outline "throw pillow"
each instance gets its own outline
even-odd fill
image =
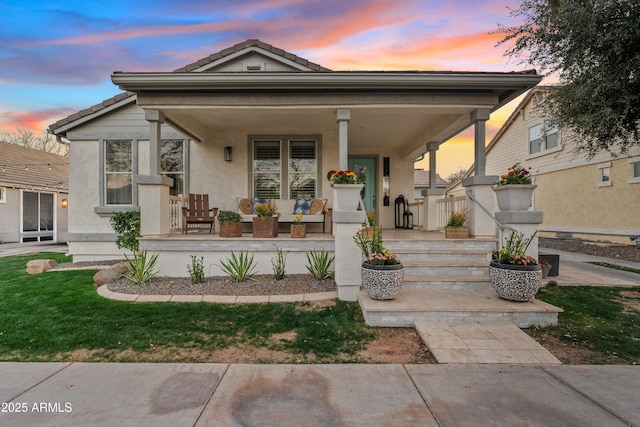
[[[311,206],[311,200],[309,199],[296,199],[294,206],[293,213],[294,214],[300,214],[307,215],[309,214],[309,210]]]
[[[310,205],[309,212],[310,215],[315,215],[321,213],[322,213],[326,203],[326,199],[319,199],[317,198],[312,200]]]

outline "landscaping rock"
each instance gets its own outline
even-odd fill
[[[34,275],[42,273],[52,269],[56,267],[58,263],[54,260],[48,259],[42,259],[40,260],[32,260],[27,263],[26,273]]]
[[[114,282],[120,279],[128,270],[127,265],[123,263],[119,263],[112,266],[108,268],[101,270],[94,275],[93,279],[97,287],[101,286],[105,284]]]

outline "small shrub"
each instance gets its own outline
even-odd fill
[[[333,256],[329,256],[328,252],[324,250],[320,251],[312,250],[306,254],[308,261],[306,265],[307,269],[317,281],[334,277],[334,271],[328,271],[335,258]]]
[[[203,257],[198,258],[192,255],[191,258],[191,265],[187,265],[188,270],[191,282],[195,284],[202,283],[205,281]]]
[[[239,222],[243,219],[239,213],[232,211],[220,211],[218,214],[218,221],[221,222]]]
[[[451,227],[460,227],[464,226],[467,219],[467,212],[458,212],[452,211],[446,226]]]
[[[226,261],[221,261],[221,267],[223,271],[234,279],[236,283],[248,280],[256,281],[252,276],[257,272],[255,271],[256,265],[253,255],[249,255],[247,251],[241,251],[238,257],[232,250],[231,254],[231,258]]]
[[[158,273],[155,267],[157,263],[158,254],[154,254],[149,258],[148,258],[146,249],[142,251],[134,251],[133,255],[133,259],[131,259],[125,255],[131,269],[130,273],[125,276],[131,283],[140,285],[146,289],[149,280],[157,276]]]
[[[137,251],[139,247],[138,237],[141,237],[140,230],[140,212],[134,211],[127,211],[125,212],[117,212],[112,215],[110,219],[110,223],[116,234],[116,244],[118,248],[125,248],[133,251]]]
[[[285,271],[286,255],[283,251],[276,246],[276,257],[272,259],[273,270],[274,272],[274,276],[276,280],[280,280],[284,279],[285,275]]]

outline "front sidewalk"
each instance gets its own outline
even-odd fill
[[[640,366],[562,366],[464,365],[293,365],[62,363],[10,363],[0,363],[0,398],[3,402],[0,421],[3,426],[166,426],[266,426],[472,426],[559,425],[607,426],[640,425]]]

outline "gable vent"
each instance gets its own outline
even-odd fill
[[[266,64],[262,63],[245,63],[244,66],[244,71],[265,71],[266,67]]]

